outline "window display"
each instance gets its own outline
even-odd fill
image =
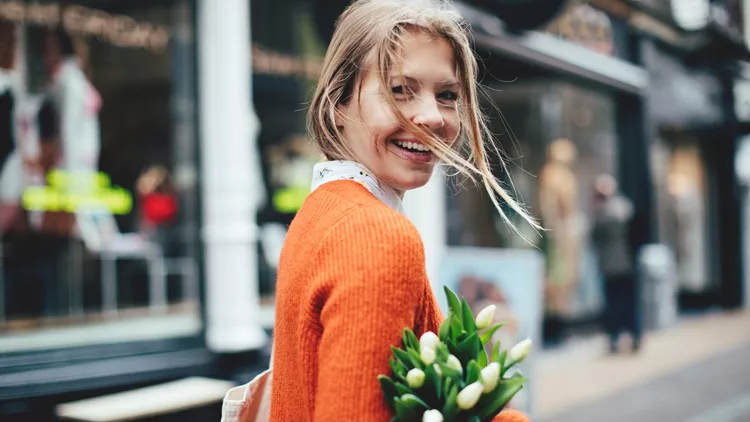
[[[545,305],[547,314],[567,318],[585,317],[597,314],[601,305],[600,277],[589,241],[594,181],[599,174],[616,175],[615,101],[610,96],[561,81],[538,80],[524,84],[516,82],[490,87],[492,98],[497,107],[490,115],[490,126],[502,145],[508,161],[506,178],[526,205],[548,230],[540,234],[517,220],[518,228],[530,242],[528,243],[490,212],[492,205],[484,193],[467,183],[451,186],[448,215],[449,244],[501,248],[538,248],[545,254]]]
[[[10,349],[24,348],[23,340],[44,334],[47,328],[108,326],[113,341],[138,340],[139,330],[132,330],[132,323],[164,324],[164,336],[195,334],[199,331],[197,238],[194,123],[193,51],[192,28],[192,4],[178,0],[138,6],[120,2],[98,3],[96,8],[81,4],[3,2],[0,11],[0,89],[0,143],[5,147],[0,175],[0,234],[2,241],[2,265],[0,291],[0,328]]]

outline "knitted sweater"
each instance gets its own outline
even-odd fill
[[[276,320],[274,332],[274,370],[271,404],[271,422],[339,421],[388,422],[393,416],[382,395],[376,376],[389,373],[390,346],[400,346],[403,327],[412,327],[418,336],[427,331],[437,331],[442,316],[426,276],[424,250],[419,234],[407,218],[383,204],[361,185],[351,181],[334,181],[319,187],[307,199],[290,226],[281,255],[277,278]]]

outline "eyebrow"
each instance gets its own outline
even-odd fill
[[[461,89],[459,82],[452,78],[447,80],[437,81],[437,85],[443,88]],[[421,82],[417,78],[407,75],[394,75],[392,79],[399,79],[403,78],[405,80],[409,83],[415,83],[419,84]]]

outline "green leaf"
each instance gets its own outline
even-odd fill
[[[386,403],[393,409],[395,410],[394,398],[399,396],[398,389],[397,391],[396,385],[393,380],[386,376],[380,375],[378,378]]]
[[[406,385],[399,382],[398,382],[394,384],[398,393],[398,396],[402,396],[406,394],[414,394],[414,391]]]
[[[442,322],[439,328],[438,332],[438,336],[442,342],[449,342],[451,324],[452,314],[453,313],[449,313],[448,317]]]
[[[497,387],[490,393],[482,396],[475,409],[478,416],[483,420],[489,421],[501,411],[517,392],[521,390],[526,380],[525,378],[513,378],[509,379],[500,380]]]
[[[417,411],[417,415],[421,416],[424,411],[429,409],[429,407],[424,401],[414,394],[406,394],[401,396],[401,400],[402,404],[406,405]]]
[[[420,350],[420,346],[419,341],[416,336],[414,332],[409,328],[405,328],[402,337],[404,338],[402,339],[405,349],[413,349],[419,352]]]
[[[449,348],[446,344],[440,344],[436,349],[436,355],[438,360],[441,361],[446,361],[451,352]]]
[[[424,363],[421,358],[420,354],[417,350],[411,349],[410,348],[407,352],[409,356],[409,358],[414,367],[422,369],[424,368]]]
[[[461,322],[460,318],[460,314],[453,314],[451,318],[450,335],[451,340],[450,342],[455,344],[459,342],[459,337],[464,331]]]
[[[446,286],[444,286],[444,289],[448,303],[449,307],[453,314],[460,317],[462,313],[461,305],[458,297],[453,291]]]
[[[400,361],[392,357],[391,357],[389,361],[390,366],[393,372],[394,377],[398,378],[402,380],[405,380],[408,370],[404,365],[400,363]]]
[[[471,416],[466,419],[466,422],[481,422],[481,419],[477,416]]]
[[[418,416],[415,409],[411,407],[408,403],[404,403],[400,397],[394,398],[394,404],[397,416],[402,420],[407,421],[415,421]]]
[[[503,350],[498,357],[497,361],[500,365],[502,369],[501,370],[501,377],[504,373],[506,369],[505,366],[505,362],[507,354],[507,350]]]
[[[429,392],[428,395],[435,399],[436,404],[440,402],[442,397],[442,381],[436,370],[434,369],[434,365],[430,365],[425,368],[425,381],[423,389]]]
[[[487,344],[491,341],[492,337],[497,330],[503,326],[504,326],[504,323],[498,323],[500,324],[496,324],[489,328],[481,335],[481,341],[483,345]]]
[[[496,341],[493,346],[492,350],[491,359],[492,362],[499,362],[499,356],[500,342]]]
[[[446,395],[446,399],[441,413],[442,413],[444,418],[444,422],[453,422],[456,416],[460,410],[458,407],[457,402],[458,389],[456,385],[451,385],[451,386]]]
[[[481,343],[479,339],[477,332],[475,332],[459,343],[457,347],[460,354],[459,358],[462,362],[470,360],[475,359],[481,349]]]
[[[461,300],[462,308],[462,315],[463,325],[468,334],[472,334],[476,332],[477,328],[475,322],[475,318],[466,300],[462,298]]]
[[[409,352],[397,348],[392,346],[392,351],[395,356],[407,369],[407,371],[417,367],[421,369],[421,364],[422,366],[421,360],[415,362]]]
[[[466,374],[467,372],[466,383],[467,385],[471,384],[479,380],[480,370],[479,366],[475,360],[471,360],[468,364]]]
[[[397,416],[394,416],[391,420],[391,422],[406,422],[399,418],[398,414]]]
[[[486,350],[482,347],[478,355],[477,362],[479,366],[480,370],[481,369],[485,368],[488,364],[488,358]]]

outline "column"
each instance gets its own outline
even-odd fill
[[[442,284],[440,278],[440,267],[447,245],[445,177],[441,168],[437,167],[428,183],[423,187],[406,193],[403,202],[405,213],[417,228],[422,238],[425,248],[427,273],[434,292],[438,298],[444,297]]]
[[[260,348],[268,341],[258,322],[259,304],[255,214],[263,197],[260,188],[256,140],[259,129],[259,122],[252,105],[250,53],[250,0],[198,0],[198,74],[200,102],[200,158],[201,166],[204,256],[206,283],[205,295],[206,337],[208,347],[216,352],[240,352]]]

